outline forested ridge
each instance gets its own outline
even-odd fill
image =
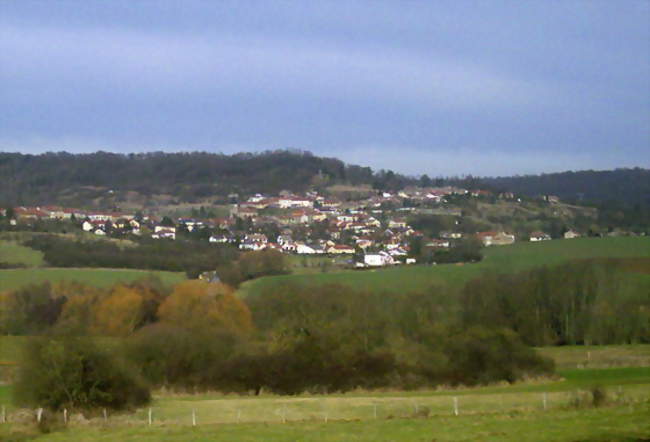
[[[612,203],[627,206],[650,206],[650,170],[640,168],[603,171],[583,171],[521,176],[488,178],[462,177],[429,178],[424,164],[421,177],[409,177],[385,170],[374,171],[369,167],[349,165],[338,159],[319,157],[305,151],[289,150],[277,150],[258,153],[240,153],[231,155],[203,152],[189,152],[169,153],[159,152],[123,154],[100,152],[85,154],[74,154],[63,152],[50,152],[38,155],[0,152],[0,205],[31,205],[58,204],[68,201],[90,201],[108,191],[134,191],[146,196],[163,194],[172,195],[182,201],[194,201],[202,198],[219,196],[224,197],[233,192],[248,194],[257,192],[271,194],[284,190],[301,192],[313,187],[324,187],[336,184],[369,185],[379,190],[396,190],[408,185],[434,185],[453,184],[468,188],[483,188],[497,192],[508,191],[527,196],[555,195],[566,201],[595,204]]]
[[[617,203],[631,206],[635,205],[650,206],[650,169],[634,168],[632,169],[622,169],[598,171],[592,170],[508,177],[482,178],[481,182],[495,188],[500,188],[526,196],[547,195],[555,195],[568,202],[589,203]]]

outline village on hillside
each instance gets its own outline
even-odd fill
[[[516,205],[523,201],[510,192],[495,194],[486,190],[469,190],[452,186],[431,188],[409,187],[397,192],[379,192],[366,198],[352,200],[322,195],[315,191],[300,194],[284,191],[277,195],[253,194],[239,201],[239,194],[228,195],[233,204],[228,206],[229,216],[214,218],[208,210],[195,211],[198,216],[177,218],[136,212],[85,210],[53,206],[33,207],[20,207],[0,209],[0,214],[10,219],[11,226],[29,226],[32,222],[47,220],[59,220],[72,223],[76,229],[102,237],[122,238],[131,236],[164,240],[183,238],[233,246],[243,251],[275,250],[288,254],[304,255],[355,256],[348,263],[358,268],[417,263],[422,251],[414,253],[413,247],[429,251],[429,256],[445,257],[445,253],[470,238],[481,246],[492,246],[512,244],[516,241],[543,241],[555,238],[575,238],[583,234],[567,228],[559,234],[541,231],[532,231],[524,237],[516,237],[515,233],[506,229],[496,230],[472,230],[472,226],[479,227],[468,215],[467,202],[478,201]],[[447,228],[431,234],[410,222],[418,217],[447,219]],[[551,195],[538,198],[540,203],[550,206],[560,204],[559,198]]]

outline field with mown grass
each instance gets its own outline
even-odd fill
[[[164,284],[174,284],[186,279],[184,273],[159,271],[124,269],[82,268],[35,268],[33,269],[14,269],[0,270],[0,291],[14,289],[30,284],[46,282],[74,281],[98,287],[108,287],[119,282],[130,282],[153,275],[159,277]]]
[[[385,269],[356,271],[352,270],[264,277],[246,282],[240,289],[240,295],[254,294],[265,286],[274,286],[289,283],[310,285],[341,284],[372,291],[384,292],[395,291],[416,291],[436,287],[458,288],[471,279],[485,272],[493,272],[512,273],[546,265],[553,266],[573,259],[650,257],[650,237],[612,237],[610,238],[581,238],[569,240],[556,240],[533,243],[529,242],[520,242],[507,246],[494,246],[483,249],[484,258],[481,262],[472,264],[417,265],[403,266]]]

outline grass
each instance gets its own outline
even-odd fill
[[[516,272],[544,265],[557,265],[572,259],[603,258],[650,257],[650,237],[612,237],[610,238],[582,238],[570,240],[557,240],[534,243],[521,242],[508,246],[495,246],[484,249],[485,258],[479,263],[462,265],[450,264],[434,266],[416,265],[366,271],[345,271],[326,273],[289,275],[265,277],[246,282],[240,289],[240,294],[244,296],[255,293],[264,287],[289,283],[295,283],[308,285],[341,284],[363,289],[382,292],[397,291],[416,291],[436,287],[460,288],[467,281],[485,272]]]
[[[577,368],[600,368],[623,367],[650,367],[650,345],[641,345],[613,345],[591,346],[567,346],[545,347],[536,349],[543,355],[549,357],[555,361],[557,369],[562,370]]]
[[[6,263],[16,265],[20,265],[28,267],[39,267],[44,265],[43,253],[21,245],[16,242],[10,241],[0,240],[0,263]]]
[[[154,423],[151,427],[147,426],[148,409],[144,408],[129,414],[113,414],[106,423],[100,418],[94,418],[84,425],[73,425],[66,430],[40,435],[32,426],[0,425],[0,439],[18,440],[22,437],[34,437],[39,441],[83,440],[88,441],[130,440],[159,441],[185,440],[248,441],[258,440],[325,441],[351,440],[360,441],[434,440],[533,441],[572,441],[641,440],[650,436],[650,367],[624,367],[618,368],[560,370],[558,380],[535,381],[471,388],[418,391],[355,391],[339,395],[259,396],[224,395],[219,393],[185,394],[157,393],[152,406]],[[623,357],[621,363],[635,363],[628,357],[630,353],[650,354],[650,345],[608,346],[596,357],[597,348],[587,347],[593,352],[592,361],[607,360],[616,355]],[[572,403],[597,384],[607,390],[608,404],[605,408],[575,408]],[[546,353],[555,356],[559,366],[579,359],[586,348],[566,347],[561,350],[541,349]],[[10,386],[0,386],[0,404],[9,404]],[[5,352],[17,353],[21,342],[10,343],[11,350],[3,345],[12,338],[5,337],[1,342]],[[459,416],[454,416],[454,397],[458,400]],[[191,426],[193,412],[197,420],[197,427]],[[420,413],[426,408],[430,413],[425,419]]]
[[[331,420],[327,422],[320,416],[298,422],[207,424],[198,421],[196,427],[192,427],[189,415],[174,424],[156,422],[150,427],[143,422],[131,425],[97,424],[89,426],[73,426],[66,430],[40,435],[31,429],[36,441],[66,441],[71,440],[94,441],[174,441],[178,440],[195,441],[375,441],[506,441],[641,441],[650,437],[650,402],[587,409],[556,409],[549,411],[515,411],[503,413],[486,413],[436,416],[429,418],[379,416],[375,419]],[[13,427],[6,425],[0,428],[0,437],[4,432],[8,439]]]
[[[40,268],[38,269],[22,269],[0,270],[0,291],[19,288],[32,283],[67,281],[75,281],[99,287],[107,287],[120,282],[131,282],[152,275],[159,277],[164,284],[174,284],[186,279],[183,273],[172,272],[123,269],[69,268]]]

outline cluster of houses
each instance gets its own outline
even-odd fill
[[[180,232],[208,232],[200,237],[216,244],[230,244],[242,250],[254,251],[272,249],[287,253],[303,255],[356,255],[363,256],[356,265],[368,267],[375,267],[414,262],[409,256],[409,245],[413,237],[421,237],[423,247],[434,249],[449,249],[464,235],[455,231],[441,232],[437,238],[425,238],[423,234],[410,226],[407,220],[413,214],[431,214],[461,216],[460,209],[445,203],[448,196],[461,195],[476,197],[492,196],[512,200],[516,197],[511,193],[493,195],[488,191],[463,189],[449,186],[433,188],[410,187],[395,193],[384,192],[357,201],[346,201],[309,192],[299,195],[286,191],[274,196],[256,194],[231,206],[229,217],[205,219],[182,218],[164,221],[155,216],[137,216],[129,213],[92,211],[51,206],[39,207],[16,207],[13,211],[16,219],[50,219],[75,220],[82,230],[101,236],[119,234],[147,235],[154,239],[175,240]],[[501,231],[475,233],[485,246],[506,245],[515,242],[514,234]],[[545,232],[533,232],[529,241],[543,241],[551,238]],[[569,231],[565,237],[576,237],[577,233]]]

